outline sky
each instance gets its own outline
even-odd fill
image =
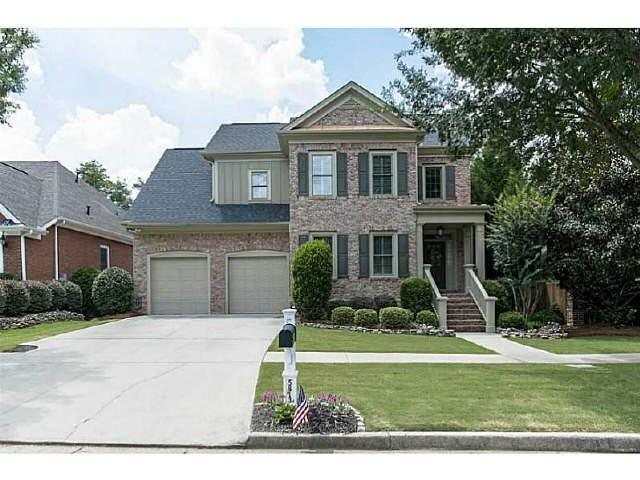
[[[269,121],[284,121],[304,111],[352,79],[376,94],[390,81],[398,76],[393,55],[409,46],[409,40],[395,29],[264,29],[156,30],[146,29],[112,30],[108,29],[90,30],[35,30],[41,41],[37,48],[27,52],[28,80],[25,91],[16,98],[21,107],[9,120],[11,126],[0,126],[0,161],[33,160],[57,160],[73,171],[81,162],[95,159],[101,162],[112,177],[123,178],[131,184],[139,177],[146,178],[166,147],[204,147],[221,123]]]

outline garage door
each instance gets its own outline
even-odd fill
[[[209,314],[209,298],[208,263],[206,257],[190,257],[166,258],[151,258],[150,286],[151,306],[151,314]]]
[[[283,308],[288,308],[289,292],[288,286],[289,282],[288,265],[286,256],[268,256],[266,257],[229,257],[228,271],[229,275],[228,289],[229,297],[229,313],[280,313]]]

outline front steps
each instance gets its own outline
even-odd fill
[[[460,332],[486,332],[486,324],[479,309],[470,295],[466,293],[456,292],[451,292],[443,291],[442,295],[448,297],[447,306],[447,328]]]

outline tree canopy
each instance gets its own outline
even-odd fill
[[[133,201],[131,194],[131,190],[125,181],[120,179],[112,180],[109,176],[105,167],[99,161],[94,160],[82,163],[77,171],[84,181],[105,194],[113,202],[117,205],[126,210],[130,207]],[[138,185],[141,179],[138,179]]]
[[[38,41],[37,36],[27,29],[23,28],[0,28],[0,124],[6,124],[11,114],[18,108],[18,104],[10,98],[10,94],[16,94],[21,93],[24,89],[26,81],[27,68],[23,60],[24,53],[30,48],[34,47]]]

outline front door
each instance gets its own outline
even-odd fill
[[[431,273],[439,289],[442,290],[446,288],[446,245],[445,241],[428,241],[424,243],[424,264],[431,264]]]

